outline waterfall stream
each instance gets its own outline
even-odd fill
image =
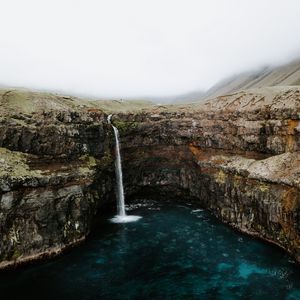
[[[142,217],[138,216],[128,216],[126,215],[125,204],[124,192],[123,181],[122,166],[120,150],[119,133],[118,129],[112,124],[111,119],[112,115],[109,115],[107,119],[108,123],[112,126],[114,132],[115,140],[115,153],[116,157],[115,162],[116,184],[117,209],[117,215],[113,218],[111,220],[112,222],[119,223],[123,223],[136,221]]]

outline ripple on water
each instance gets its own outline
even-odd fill
[[[239,271],[239,276],[244,279],[248,279],[250,275],[255,274],[265,275],[269,274],[269,271],[266,269],[261,268],[253,264],[245,263],[241,263],[239,266],[238,273]]]
[[[12,273],[0,275],[0,283],[1,299],[63,299],[68,300],[101,299],[271,299],[287,299],[291,300],[300,299],[300,271],[298,266],[292,263],[290,258],[280,250],[269,245],[240,234],[219,222],[206,211],[190,208],[171,205],[155,205],[155,201],[150,203],[150,210],[145,201],[141,205],[131,206],[134,216],[128,216],[124,219],[114,219],[127,224],[120,226],[106,220],[98,225],[98,230],[85,243],[66,254],[46,263],[22,269]]]

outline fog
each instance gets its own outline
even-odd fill
[[[65,93],[103,97],[161,97],[182,94],[197,90],[206,90],[220,80],[235,73],[253,69],[268,65],[280,65],[299,56],[300,44],[299,32],[300,28],[300,2],[296,0],[205,0],[109,0],[105,1],[97,0],[0,0],[1,13],[0,24],[1,31],[0,54],[0,85],[16,86],[65,92]]]

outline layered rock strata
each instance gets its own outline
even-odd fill
[[[112,121],[119,129],[121,138],[126,199],[153,197],[163,200],[172,198],[192,201],[200,206],[211,210],[217,217],[244,232],[263,238],[284,248],[300,261],[300,241],[299,237],[300,215],[300,90],[296,88],[279,89],[243,92],[218,98],[206,103],[181,106],[156,106],[133,113],[119,113],[113,115]],[[92,220],[104,203],[113,203],[114,174],[113,169],[113,134],[106,121],[106,113],[99,109],[76,108],[63,111],[52,110],[34,115],[25,116],[22,120],[3,119],[0,128],[1,161],[0,184],[1,190],[0,213],[0,267],[12,265],[41,256],[59,252],[63,249],[85,238],[90,231]]]
[[[274,243],[285,249],[300,261],[300,241],[299,237],[300,197],[300,94],[297,88],[280,91],[275,90],[259,93],[243,92],[224,97],[220,97],[203,105],[194,105],[179,107],[168,107],[132,115],[119,115],[115,122],[123,129],[122,138],[125,161],[125,185],[128,193],[139,197],[149,195],[165,199],[169,197],[190,198],[202,207],[210,209],[221,220],[242,231]]]

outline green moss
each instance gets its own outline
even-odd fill
[[[259,186],[259,188],[261,192],[265,192],[269,191],[269,185],[265,184],[266,183],[261,183]]]
[[[149,101],[143,100],[128,100],[123,102],[115,100],[94,100],[92,101],[88,101],[88,104],[93,106],[94,107],[102,110],[107,113],[124,112],[122,113],[131,112],[138,111],[138,110],[146,108],[151,107],[155,104],[154,103]]]
[[[115,127],[117,127],[120,133],[120,134],[125,133],[129,131],[134,130],[137,128],[138,128],[138,122],[132,121],[134,122],[129,122],[118,120],[114,120],[113,123]]]
[[[215,180],[216,182],[221,184],[225,184],[227,176],[227,174],[222,170],[220,170],[215,176]]]
[[[69,165],[69,168],[59,168],[48,171],[42,168],[41,170],[37,169],[31,169],[26,160],[36,159],[34,156],[20,152],[14,151],[9,150],[4,148],[0,148],[0,178],[7,180],[7,178],[20,181],[36,178],[41,178],[45,177],[54,176],[66,173],[66,177],[70,171],[74,174],[77,174],[80,178],[81,176],[86,177],[92,175],[96,172],[97,167],[104,168],[109,166],[113,164],[114,160],[108,148],[103,157],[99,160],[92,156],[88,155],[84,155],[79,158],[79,160]]]
[[[97,165],[97,161],[93,156],[85,155],[84,155],[79,158],[79,159],[81,162],[80,166],[78,168],[78,172],[83,175],[87,175],[93,173]]]
[[[111,166],[114,162],[114,158],[112,156],[110,151],[108,150],[109,151],[105,151],[104,155],[100,161],[98,162],[98,166],[105,168],[106,167]]]
[[[20,90],[5,90],[1,92],[2,99],[2,103],[3,103],[10,107],[11,109],[21,111],[26,113],[30,113],[35,110],[34,109],[34,103],[30,98],[28,93],[24,93],[24,91]]]
[[[40,171],[38,170],[31,170],[29,166],[27,165],[27,161],[28,155],[24,153],[15,151],[11,151],[7,149],[3,148],[0,148],[0,160],[1,164],[0,173],[0,177],[8,175],[11,177],[17,177],[15,178],[24,177],[40,177],[42,176]]]
[[[85,166],[88,167],[95,167],[97,164],[97,160],[92,156],[88,155],[84,155],[80,157],[79,160],[84,163]]]
[[[238,186],[242,183],[241,182],[244,178],[242,176],[238,175],[234,175],[234,179],[233,177],[234,181],[234,184]]]
[[[78,170],[82,175],[86,175],[91,173],[94,172],[96,167],[105,168],[110,166],[113,165],[114,161],[114,159],[111,154],[110,150],[106,150],[108,151],[105,151],[104,156],[100,159],[99,160],[93,157],[94,156],[85,155],[80,157],[79,159],[82,163],[78,169]]]
[[[15,249],[14,252],[11,257],[12,260],[15,260],[23,254],[19,251],[21,250]]]
[[[43,92],[32,91],[24,89],[0,89],[0,112],[2,116],[6,115],[10,116],[21,113],[30,114],[41,111],[60,110],[81,110],[96,109],[107,113],[124,112],[130,112],[137,111],[141,109],[153,106],[155,103],[144,100],[128,100],[124,101],[112,100],[81,98]]]

